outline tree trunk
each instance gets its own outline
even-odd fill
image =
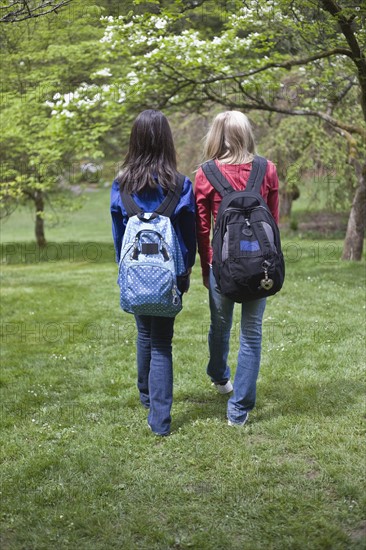
[[[293,202],[291,193],[289,193],[284,190],[281,192],[280,190],[280,213],[279,211],[280,219],[282,220],[290,218],[291,214],[292,206],[292,202]]]
[[[298,199],[300,195],[300,190],[296,185],[292,186],[289,191],[287,183],[282,184],[279,189],[280,197],[280,219],[282,220],[290,218],[291,216],[292,205],[293,201]]]
[[[46,241],[44,229],[44,220],[43,216],[44,210],[44,199],[42,194],[40,191],[36,191],[34,197],[35,206],[36,210],[35,231],[36,240],[39,247],[45,247],[47,243]]]
[[[362,168],[360,163],[356,161],[354,163],[358,181],[358,186],[355,193],[350,213],[343,250],[342,259],[345,260],[350,260],[359,261],[362,259],[363,243],[365,235],[366,205],[366,162]]]

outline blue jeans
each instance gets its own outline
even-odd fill
[[[228,401],[227,412],[228,419],[235,423],[241,423],[245,421],[249,410],[254,409],[256,398],[256,384],[259,372],[261,352],[262,330],[262,321],[266,303],[266,298],[261,299],[241,304],[241,320],[239,348],[236,371],[233,386],[234,390],[232,395]],[[230,369],[227,363],[229,351],[230,336],[235,302],[224,296],[219,291],[211,268],[210,275],[209,295],[211,322],[208,339],[210,355],[207,372],[213,382],[218,383],[226,382],[230,377]]]
[[[171,411],[173,396],[172,340],[173,336],[174,318],[147,316],[136,316],[135,317],[138,332],[137,337],[137,361],[138,381],[137,385],[140,393],[140,402],[149,409],[148,422],[153,432],[160,435],[165,435],[169,433],[171,420]]]

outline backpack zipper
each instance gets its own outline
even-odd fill
[[[172,289],[173,301],[173,305],[175,305],[175,306],[179,304],[179,297],[178,290],[175,284]]]

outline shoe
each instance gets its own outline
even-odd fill
[[[233,387],[231,381],[229,380],[225,383],[220,383],[222,384],[214,383],[214,384],[219,394],[226,394],[231,392],[233,391]]]
[[[243,427],[246,423],[248,420],[249,416],[248,412],[245,419],[243,422],[234,422],[228,419],[228,425],[232,427]]]

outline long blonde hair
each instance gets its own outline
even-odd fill
[[[204,160],[217,159],[222,162],[229,164],[239,164],[251,162],[256,152],[254,137],[251,125],[246,115],[238,111],[226,111],[216,116],[206,136],[204,148]]]

